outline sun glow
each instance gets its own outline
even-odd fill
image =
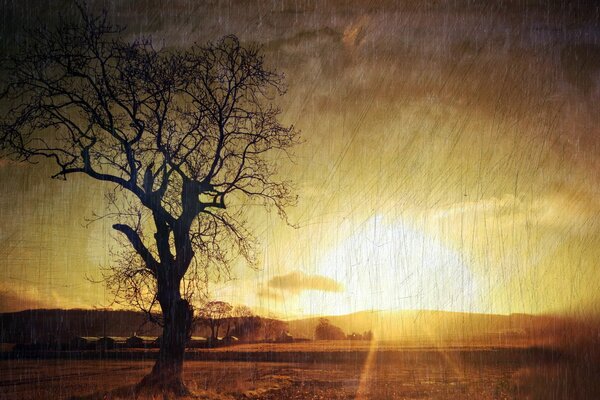
[[[423,309],[457,311],[477,311],[478,299],[477,285],[470,269],[459,252],[450,248],[439,239],[428,234],[405,222],[387,222],[382,217],[376,216],[366,221],[360,228],[325,254],[318,262],[316,273],[331,278],[342,284],[345,290],[339,292],[328,292],[306,291],[300,297],[300,304],[305,314],[319,314],[338,315],[365,310],[414,310]]]

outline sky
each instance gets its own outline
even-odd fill
[[[273,214],[248,204],[250,226],[260,242],[259,269],[252,270],[240,262],[233,266],[232,280],[209,284],[212,298],[246,304],[262,314],[290,318],[311,315],[338,315],[364,310],[428,309],[493,313],[596,313],[600,310],[600,68],[600,13],[594,6],[584,8],[560,2],[495,2],[441,1],[427,5],[418,1],[214,1],[210,2],[174,1],[167,6],[159,1],[93,1],[88,4],[92,10],[106,8],[112,21],[127,27],[127,38],[148,35],[165,47],[183,47],[235,33],[243,43],[262,44],[267,64],[285,73],[288,91],[278,102],[283,110],[281,120],[301,130],[304,140],[280,174],[294,181],[299,205],[287,211],[294,228]],[[86,218],[104,209],[103,186],[83,177],[63,182],[50,179],[51,165],[22,165],[0,160],[0,312],[36,307],[109,307],[111,293],[98,283],[99,267],[110,262],[109,248],[117,244],[109,222],[86,223]],[[0,4],[0,45],[6,52],[25,39],[24,29],[42,21],[51,25],[74,8],[69,1],[21,2],[3,0]]]

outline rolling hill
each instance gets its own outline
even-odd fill
[[[421,310],[417,311],[365,311],[347,315],[326,317],[332,324],[339,327],[347,333],[373,331],[377,340],[455,340],[462,341],[488,337],[492,337],[508,339],[524,339],[541,338],[554,339],[578,331],[592,329],[588,324],[566,317],[519,314],[501,315],[440,311]],[[288,322],[290,332],[295,336],[304,337],[312,337],[320,317],[295,320]]]
[[[567,341],[580,335],[594,336],[598,334],[598,324],[566,317],[519,314],[500,315],[421,310],[419,311],[366,311],[346,315],[325,317],[334,325],[340,327],[345,333],[373,331],[376,340],[401,341],[454,341],[465,342],[483,338],[491,338],[507,340]],[[0,342],[9,343],[28,343],[37,342],[52,337],[59,340],[67,340],[75,336],[129,336],[135,333],[148,336],[158,336],[161,332],[160,327],[147,322],[144,314],[132,311],[71,309],[39,309],[0,314]],[[278,323],[279,329],[287,328],[293,337],[313,338],[315,329],[321,317],[313,317]],[[194,330],[194,335],[204,336],[208,334],[205,327],[199,326]]]

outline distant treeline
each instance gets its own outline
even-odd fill
[[[146,315],[142,312],[113,310],[51,309],[40,309],[0,314],[0,343],[68,343],[75,337],[129,337],[134,335],[157,337],[163,332],[160,327],[149,322]],[[287,324],[281,320],[252,316],[223,318],[221,336],[234,336],[244,341],[267,340],[276,340],[287,331]],[[209,325],[206,320],[199,318],[194,325],[192,336],[210,337],[211,331]]]
[[[369,341],[373,340],[373,334],[370,330],[363,333],[362,334],[354,332],[348,335],[344,333],[342,329],[334,325],[326,318],[321,318],[318,324],[315,329],[315,339],[320,340],[342,340],[346,339],[353,340],[365,340]]]

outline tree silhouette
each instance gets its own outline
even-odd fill
[[[228,36],[214,42],[182,49],[156,49],[150,39],[123,40],[123,29],[108,24],[106,14],[90,16],[83,5],[79,5],[77,22],[65,22],[53,29],[42,27],[30,32],[25,45],[3,65],[3,82],[0,94],[0,148],[3,155],[19,161],[36,163],[45,158],[58,167],[52,177],[65,180],[72,175],[84,175],[112,186],[107,193],[108,211],[99,216],[114,218],[114,228],[128,244],[118,251],[118,260],[105,271],[106,282],[123,301],[149,311],[160,305],[163,331],[157,363],[141,385],[177,392],[186,392],[182,377],[184,350],[193,315],[189,296],[212,276],[226,272],[231,258],[240,255],[253,262],[253,239],[244,222],[244,205],[248,200],[276,209],[284,218],[286,207],[295,201],[288,183],[275,177],[281,162],[298,139],[298,132],[292,127],[283,126],[278,119],[281,110],[271,102],[284,92],[282,76],[266,67],[259,48],[241,45],[236,36]]]
[[[346,336],[342,330],[338,327],[331,324],[329,320],[325,318],[320,318],[318,325],[315,328],[315,339],[320,340],[341,340],[346,338]]]
[[[253,317],[254,317],[254,313],[251,308],[244,305],[238,305],[232,308],[230,317],[227,321],[225,336],[230,336],[232,332],[237,331],[238,325],[244,324],[244,321]]]
[[[199,310],[198,318],[211,329],[211,334],[210,341],[213,345],[218,340],[219,330],[222,324],[228,321],[232,316],[233,307],[229,303],[222,301],[211,301]]]

